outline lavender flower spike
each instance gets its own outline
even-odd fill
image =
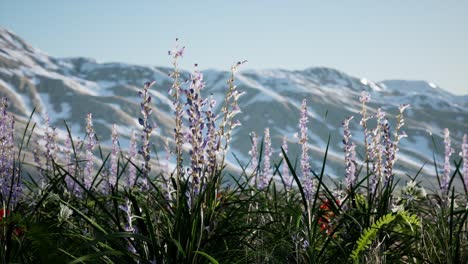
[[[308,136],[308,129],[307,125],[308,121],[307,108],[307,103],[306,99],[304,99],[301,106],[301,117],[299,121],[300,134],[299,139],[299,143],[302,147],[301,162],[301,166],[302,174],[304,189],[307,199],[310,200],[313,196],[313,182],[310,175],[310,168],[307,142]]]
[[[349,122],[353,119],[353,115],[343,121],[344,135],[343,143],[344,145],[345,158],[346,170],[345,177],[348,189],[352,189],[356,182],[356,161],[355,144],[351,142],[351,133],[349,129]]]
[[[137,148],[136,133],[134,130],[132,133],[127,159],[135,164],[136,162]],[[126,183],[128,188],[130,188],[134,185],[136,178],[136,167],[132,164],[128,164],[129,168],[127,176],[127,181]]]
[[[259,161],[258,154],[258,138],[255,132],[251,132],[250,135],[252,142],[251,149],[248,154],[250,155],[251,159],[250,168],[252,169],[252,173],[256,176],[252,178],[251,177],[250,184],[254,187],[257,181],[258,170],[257,172],[258,166],[258,159]]]
[[[292,187],[292,179],[289,173],[289,168],[283,153],[279,154],[281,155],[279,156],[283,158],[282,172],[282,176],[284,180],[285,184],[285,186],[287,189],[291,189]],[[284,151],[284,153],[288,154],[288,145],[287,136],[284,136],[283,139],[282,147]]]
[[[119,151],[118,138],[117,125],[113,123],[112,130],[112,137],[111,135],[112,140],[112,144],[111,161],[110,173],[109,178],[109,188],[111,188],[115,186],[117,182],[118,164],[118,155]]]
[[[94,156],[93,155],[93,151],[96,147],[97,143],[95,139],[95,132],[93,126],[92,118],[92,114],[88,112],[87,117],[87,123],[86,130],[87,134],[86,155],[86,161],[84,177],[84,186],[88,189],[90,189],[92,184],[93,178],[93,170],[94,164],[93,160]]]
[[[249,154],[251,157],[251,162],[250,166],[254,172],[257,169],[258,165],[258,138],[255,132],[251,132],[250,134],[252,142],[252,146],[250,152],[249,150]]]
[[[271,168],[271,163],[270,161],[272,153],[271,144],[270,132],[268,127],[266,127],[264,133],[265,133],[264,138],[264,155],[263,170],[258,184],[258,188],[261,189],[265,188],[268,184],[272,177]]]
[[[440,184],[440,188],[443,194],[448,193],[448,190],[450,178],[450,171],[451,167],[450,162],[450,157],[453,153],[454,151],[451,147],[450,132],[448,128],[444,128],[444,140],[445,150],[444,169],[444,173],[441,180]]]
[[[143,91],[138,92],[140,96],[143,100],[140,104],[141,108],[142,118],[139,118],[139,123],[142,127],[143,133],[142,135],[143,143],[139,151],[143,158],[144,164],[143,162],[142,189],[146,190],[149,188],[148,181],[149,174],[151,170],[150,157],[150,137],[153,131],[154,125],[150,124],[149,116],[152,112],[151,103],[151,96],[149,95],[149,91],[150,87],[154,85],[155,81],[150,82],[145,82]]]
[[[468,134],[464,134],[463,139],[462,145],[462,149],[461,156],[463,160],[463,167],[462,171],[464,178],[465,190],[467,190],[468,188]]]
[[[7,98],[2,98],[0,104],[0,194],[3,199],[2,202],[2,208],[13,208],[18,200],[22,190],[21,184],[20,175],[15,167],[14,158],[15,154],[14,147],[14,120],[13,116],[8,114],[7,109]]]
[[[204,121],[202,115],[202,111],[203,101],[200,93],[206,84],[203,81],[203,76],[201,72],[196,69],[191,76],[190,88],[185,90],[185,94],[187,98],[187,102],[186,104],[187,108],[186,112],[188,116],[189,124],[189,131],[187,134],[187,139],[191,146],[190,157],[191,155],[191,164],[190,175],[191,177],[193,194],[197,195],[204,180],[202,173],[204,160],[203,159],[204,155],[203,142],[203,137]]]

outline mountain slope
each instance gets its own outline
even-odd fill
[[[452,141],[458,152],[460,140],[463,134],[468,132],[468,96],[455,96],[431,83],[423,81],[390,80],[377,82],[356,78],[331,68],[316,67],[298,71],[278,70],[242,70],[236,77],[236,85],[247,94],[238,100],[243,113],[238,116],[243,125],[234,133],[232,150],[244,162],[248,162],[248,151],[250,147],[249,132],[254,131],[261,136],[265,127],[270,127],[275,154],[279,154],[282,137],[288,135],[291,153],[298,153],[297,141],[292,135],[298,131],[299,110],[302,99],[308,99],[310,121],[309,134],[313,169],[320,168],[328,136],[331,136],[327,174],[340,177],[343,173],[342,131],[341,121],[351,115],[356,116],[351,126],[353,137],[361,150],[362,132],[359,126],[359,113],[361,105],[357,99],[364,90],[371,94],[370,112],[374,113],[379,106],[390,114],[392,122],[400,104],[408,103],[412,105],[407,114],[405,130],[409,136],[401,142],[401,161],[397,164],[411,173],[415,173],[424,162],[432,163],[434,147],[430,136],[433,136],[439,151],[437,157],[440,162],[442,150],[442,129],[448,127],[452,132]],[[171,85],[168,75],[170,68],[132,65],[121,63],[100,63],[88,58],[54,58],[36,49],[8,30],[0,28],[0,96],[7,96],[11,102],[11,108],[19,119],[28,117],[34,107],[37,112],[34,121],[41,123],[46,114],[50,116],[52,125],[58,127],[61,138],[66,136],[63,120],[66,120],[74,135],[83,137],[85,133],[85,115],[92,111],[97,134],[103,143],[109,145],[112,124],[117,123],[120,136],[120,143],[123,148],[127,148],[132,130],[138,130],[137,118],[140,114],[140,99],[137,94],[145,81],[156,80],[157,84],[151,91],[153,98],[153,109],[152,120],[158,127],[153,140],[157,149],[163,149],[164,139],[171,135],[174,122],[172,118],[173,107],[167,92]],[[220,106],[227,89],[228,72],[215,70],[204,71],[206,87],[202,93],[206,96],[213,94]],[[434,175],[434,169],[429,165],[423,173]],[[182,71],[182,79],[188,79],[190,72]],[[229,155],[228,159],[234,163],[233,155]],[[277,155],[273,159],[279,160]]]

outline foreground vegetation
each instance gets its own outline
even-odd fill
[[[265,129],[261,142],[255,133],[251,134],[252,147],[249,164],[239,164],[240,172],[234,175],[226,173],[225,162],[233,129],[240,124],[235,118],[240,111],[237,101],[242,94],[234,84],[235,73],[244,62],[239,62],[231,68],[232,74],[227,83],[227,93],[219,114],[214,113],[216,101],[202,96],[204,84],[202,74],[195,70],[187,84],[181,81],[177,64],[185,49],[177,47],[169,53],[174,59],[173,86],[169,92],[173,100],[175,125],[173,138],[165,144],[166,161],[153,169],[155,156],[151,143],[154,126],[149,119],[152,109],[150,90],[154,82],[146,83],[139,93],[141,99],[140,138],[134,133],[128,150],[119,149],[117,129],[113,128],[111,153],[103,152],[94,132],[91,113],[87,117],[86,138],[81,142],[70,134],[60,145],[55,131],[46,120],[40,148],[31,149],[31,140],[39,136],[34,133],[36,125],[29,122],[19,143],[15,145],[14,118],[8,111],[8,101],[3,99],[0,108],[0,190],[2,205],[0,212],[0,258],[3,263],[279,263],[466,263],[468,259],[467,191],[468,179],[468,141],[465,135],[460,158],[455,157],[450,141],[449,130],[445,131],[445,162],[438,179],[439,189],[428,193],[420,184],[418,175],[413,175],[399,183],[393,171],[397,158],[399,141],[406,136],[402,130],[406,105],[402,105],[393,130],[385,113],[379,109],[374,117],[367,112],[366,104],[371,98],[364,92],[360,99],[362,106],[360,123],[363,129],[365,150],[360,161],[356,158],[356,147],[348,127],[353,117],[343,121],[343,141],[346,172],[343,182],[326,184],[324,180],[328,147],[320,171],[312,171],[309,164],[307,101],[303,101],[296,140],[302,149],[300,159],[297,163],[289,158],[287,140],[282,145],[282,160],[276,164],[270,158],[272,153],[269,129]],[[25,159],[26,149],[35,153],[34,162]],[[35,172],[29,176],[24,169],[32,167]],[[434,160],[435,172],[440,171]],[[94,157],[99,151],[101,160]]]

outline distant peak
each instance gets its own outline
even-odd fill
[[[0,48],[3,48],[17,50],[21,50],[25,49],[31,51],[32,51],[33,48],[16,34],[13,32],[5,28],[1,27],[0,28]]]

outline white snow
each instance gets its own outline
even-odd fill
[[[270,101],[287,102],[288,100],[284,97],[273,91],[272,90],[265,87],[256,81],[245,76],[241,74],[237,75],[237,80],[242,82],[254,89],[258,90],[259,92],[258,94],[253,97],[250,101],[258,102],[259,101]]]
[[[42,104],[45,110],[44,110],[43,114],[48,114],[51,123],[54,123],[58,121],[65,120],[69,119],[71,116],[70,117],[71,106],[65,102],[61,102],[60,104],[62,111],[58,112],[55,111],[49,97],[49,94],[43,93],[39,93]]]

